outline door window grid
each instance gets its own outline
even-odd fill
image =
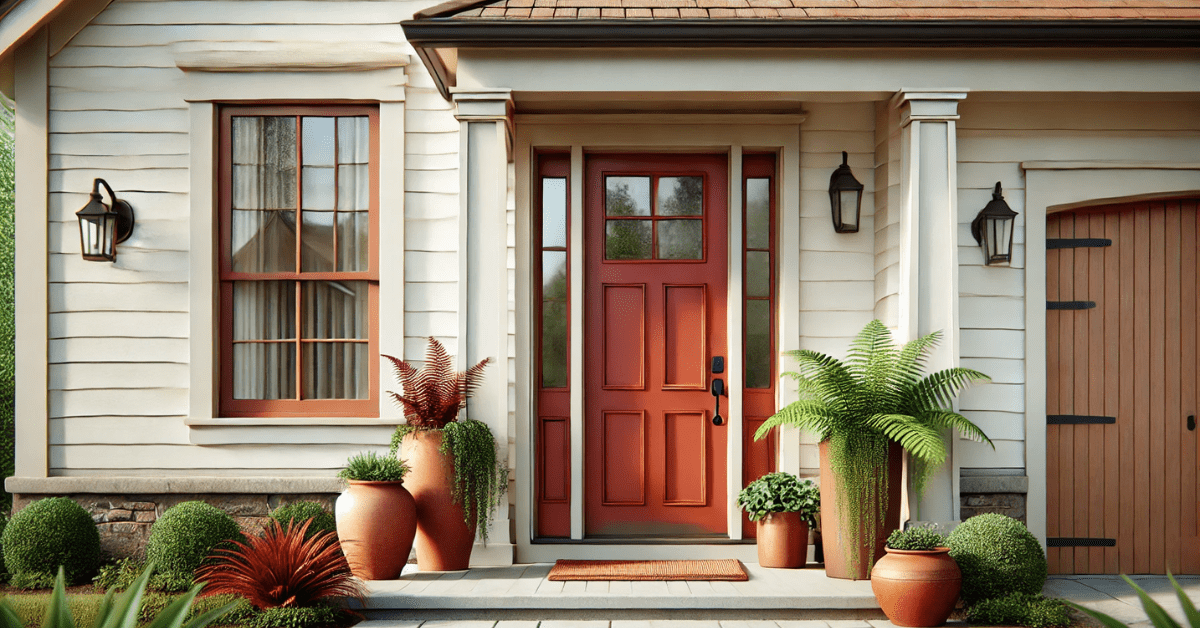
[[[743,275],[745,290],[744,318],[745,334],[745,386],[751,389],[772,389],[773,362],[772,322],[774,309],[774,243],[772,189],[772,177],[746,177],[744,181],[744,213],[745,237]]]
[[[704,177],[700,175],[644,176],[606,175],[604,179],[605,201],[605,261],[657,260],[700,261],[705,260],[704,223]]]

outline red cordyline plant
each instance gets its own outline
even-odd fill
[[[315,602],[334,597],[364,598],[361,586],[353,576],[334,533],[327,531],[305,538],[311,519],[297,525],[283,526],[273,519],[261,536],[251,536],[246,543],[231,541],[232,547],[217,548],[214,552],[214,562],[197,569],[197,580],[206,582],[202,595],[235,594],[243,597],[258,609],[312,606]]]
[[[403,387],[404,395],[391,391],[387,392],[403,410],[407,425],[413,428],[439,429],[455,420],[463,403],[475,391],[482,377],[484,368],[490,361],[489,357],[463,372],[454,372],[451,357],[440,342],[430,336],[424,367],[418,370],[406,362],[392,356],[383,355],[392,363],[396,377]]]

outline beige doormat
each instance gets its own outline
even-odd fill
[[[558,560],[549,573],[548,580],[555,581],[657,581],[680,580],[707,581],[746,581],[749,577],[739,560],[733,559],[714,560],[649,560],[645,561],[631,560]]]

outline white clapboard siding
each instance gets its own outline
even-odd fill
[[[406,192],[405,197],[406,221],[457,219],[459,211],[459,197],[456,191],[452,193],[422,192]],[[410,176],[415,173],[406,171],[406,176]],[[454,171],[456,178],[458,172]]]
[[[185,282],[189,281],[189,256],[187,252],[167,251],[147,251],[122,247],[116,261],[106,265],[85,261],[78,253],[56,253],[49,256],[48,280],[53,283],[74,282],[129,283],[154,282],[166,282],[170,283]]]
[[[966,410],[1018,412],[1024,412],[1024,384],[1004,384],[992,383],[987,385],[968,388],[960,393],[958,404],[959,408]]]
[[[413,154],[453,154],[457,155],[459,147],[458,133],[429,133],[418,130],[408,130],[406,134],[406,152]]]
[[[136,219],[135,234],[137,233],[143,220],[161,220],[186,221],[189,215],[188,195],[180,192],[144,192],[124,189],[123,183],[135,183],[138,179],[136,174],[116,174],[109,182],[119,198],[130,203],[134,210]],[[67,191],[52,190],[49,196],[48,218],[51,222],[78,222],[75,214],[90,201],[91,182],[87,186]]]
[[[405,282],[425,281],[430,282],[457,282],[459,278],[458,271],[459,258],[457,252],[406,251],[405,256]]]
[[[188,363],[188,339],[167,337],[74,337],[65,339],[53,338],[49,340],[48,356],[50,364],[78,362],[145,362]]]
[[[410,89],[406,90],[406,111],[452,111],[454,107],[452,103],[444,98],[436,88],[429,88],[410,85]],[[419,72],[413,71],[409,75],[415,75]]]
[[[130,133],[177,132],[188,129],[188,110],[180,108],[165,108],[156,110],[128,111],[50,111],[50,124],[56,133],[126,132]]]
[[[186,470],[186,475],[192,477],[269,477],[273,478],[288,477],[335,477],[343,463],[326,469],[296,468],[258,468],[250,469],[235,467],[216,468],[190,467]],[[185,475],[174,469],[151,467],[125,468],[89,468],[83,467],[69,468],[50,466],[50,476],[75,477],[95,477],[110,476],[133,477],[159,477]]]
[[[350,456],[368,449],[382,452],[387,450],[387,443],[372,447],[361,444],[284,445],[271,444],[213,447],[199,447],[192,445],[79,445],[51,446],[50,461],[52,467],[120,470],[132,467],[154,467],[186,472],[194,469],[211,468],[270,469],[280,468],[336,469],[341,467]]]
[[[959,160],[978,162],[1017,162],[1036,160],[1061,161],[1091,161],[1103,157],[1104,161],[1153,162],[1200,162],[1200,142],[1195,131],[1154,132],[1150,131],[1104,132],[1030,131],[961,131],[958,138]]]
[[[457,154],[436,154],[432,155],[424,154],[412,154],[410,153],[405,155],[405,163],[406,171],[423,170],[457,170],[459,166],[459,158]]]
[[[982,296],[998,296],[1022,298],[1024,294],[1024,274],[1021,270],[1004,267],[961,265],[959,271],[960,295],[965,297]]]
[[[962,439],[958,441],[955,453],[964,468],[1012,468],[1023,469],[1025,465],[1025,445],[1023,440],[993,440],[995,450],[984,443]]]
[[[874,165],[871,160],[875,150],[873,122],[873,115],[860,126],[859,130],[843,131],[809,130],[806,124],[801,126],[800,151],[805,155],[813,155],[824,154],[821,160],[828,161],[836,160],[837,164],[841,164],[841,152],[857,153],[869,156],[865,162],[851,162],[852,168],[864,167],[869,168]],[[827,181],[829,175],[825,174]]]
[[[51,417],[123,415],[134,416],[161,416],[184,415],[188,412],[188,391],[184,388],[104,388],[80,390],[49,390],[49,413]]]
[[[187,364],[111,363],[72,363],[49,365],[49,390],[76,390],[91,389],[101,386],[112,389],[135,388],[186,388],[189,384],[189,370]]]
[[[92,339],[102,332],[108,339],[155,338],[168,338],[187,339],[190,333],[190,322],[187,312],[123,312],[83,311],[76,312],[51,313],[48,317],[49,337],[53,339],[74,338]]]
[[[291,0],[237,0],[235,9],[218,10],[213,6],[218,3],[202,0],[118,2],[111,5],[94,20],[94,24],[121,25],[260,24],[265,25],[290,24],[366,24],[395,23],[411,18],[412,12],[403,6],[387,2],[361,2],[351,1],[329,2],[314,2]]]
[[[976,370],[988,375],[993,383],[1000,384],[1011,383],[1020,384],[1025,382],[1024,369],[1024,360],[995,358],[973,358],[963,357],[960,366]]]
[[[71,283],[67,284],[52,284],[49,293],[49,312],[99,311],[150,312],[186,312],[188,308],[188,285],[184,283],[148,283],[134,284]]]
[[[425,356],[428,345],[428,336],[420,336],[406,335],[404,345],[405,355],[405,359],[414,365],[422,362]],[[454,335],[434,336],[444,347],[449,354],[456,356],[458,355],[458,346],[457,329]],[[411,331],[407,327],[406,332]],[[463,368],[460,364],[457,368]]]
[[[190,167],[190,158],[188,154],[147,156],[141,155],[107,155],[101,156],[52,154],[49,159],[50,170],[78,170],[93,171],[103,169],[125,176],[127,171],[141,171],[149,168],[186,169]]]
[[[1114,129],[1129,130],[1200,130],[1200,111],[1193,101],[1182,100],[1151,103],[1119,103],[1100,101],[1077,101],[1023,103],[984,101],[968,98],[960,104],[960,129],[975,130],[1094,130],[1104,132]]]
[[[425,283],[405,282],[405,307],[408,312],[434,312],[445,311],[447,307],[457,303],[458,297],[458,283]]]
[[[253,24],[215,24],[211,17],[192,24],[136,25],[109,25],[94,23],[83,30],[74,38],[68,48],[76,46],[138,47],[151,46],[163,46],[180,41],[216,41],[239,42],[272,41],[306,41],[331,42],[360,41],[399,42],[403,36],[395,23],[359,24],[327,23],[323,24],[273,24],[269,29]],[[218,9],[221,3],[213,2],[209,12],[236,12],[238,3]],[[117,1],[114,5],[126,3]]]
[[[190,236],[187,230],[189,224],[185,221],[167,220],[158,220],[138,218],[130,238],[118,245],[118,251],[137,249],[149,251],[188,251]],[[78,220],[66,222],[52,222],[48,224],[48,245],[50,253],[78,254],[81,247]],[[151,213],[148,210],[153,204],[135,204],[131,201],[136,217]],[[138,213],[139,206],[145,214]]]
[[[1024,330],[993,329],[975,329],[963,327],[960,330],[960,355],[964,358],[970,357],[991,358],[1024,359],[1024,340]]]
[[[963,411],[964,416],[974,423],[993,441],[1006,440],[1023,441],[1025,437],[1025,426],[1024,415],[1020,413],[989,411],[972,411]]]
[[[1008,162],[987,162],[981,163],[960,161],[957,170],[958,186],[960,190],[969,189],[982,189],[990,193],[997,181],[1001,181],[1006,194],[1009,189],[1024,189],[1024,173],[1021,169],[1019,164]]]
[[[876,115],[876,107],[874,102],[866,101],[850,103],[812,103],[808,105],[805,114],[805,119],[802,125],[802,132],[808,133],[815,131],[847,131],[860,132],[864,131],[864,120],[868,124],[865,128],[870,130]]]
[[[172,133],[57,133],[52,130],[49,135],[49,146],[51,154],[100,156],[107,155],[135,154],[142,155],[169,155],[186,154],[189,149],[189,141],[186,132]]]
[[[50,442],[62,445],[82,445],[103,444],[120,445],[129,443],[131,435],[135,435],[138,441],[159,444],[186,445],[189,441],[188,432],[184,416],[158,417],[99,416],[87,417],[50,418],[49,422]],[[114,429],[114,425],[120,425],[122,429]]]
[[[457,217],[433,220],[412,220],[406,221],[405,228],[406,250],[413,251],[456,251],[458,239],[458,224]]]
[[[146,90],[148,85],[152,91],[180,93],[185,85],[185,76],[182,70],[175,68],[156,68],[136,67],[115,69],[111,68],[52,68],[49,73],[50,86],[55,87],[64,87],[82,89],[99,93],[121,93]],[[101,82],[95,82],[96,73],[104,73],[106,80]]]
[[[424,193],[457,194],[459,187],[459,172],[457,168],[452,170],[406,170],[406,176],[405,181],[406,193]]]
[[[843,281],[837,282],[807,281],[800,284],[800,308],[802,312],[839,311],[847,311],[864,310],[864,305],[872,302],[874,286],[874,281]]]
[[[65,48],[51,59],[51,66],[57,68],[73,67],[78,68],[105,67],[120,68],[131,67],[176,68],[176,61],[169,46],[85,46],[73,45]]]
[[[800,281],[828,281],[832,280],[861,281],[873,279],[873,255],[868,253],[813,251],[802,250],[800,254]],[[870,309],[874,304],[865,302],[864,309]]]
[[[102,178],[112,186],[118,198],[122,198],[123,189],[133,189],[145,191],[187,193],[189,189],[189,170],[185,168],[167,168],[157,167],[140,169],[136,171],[120,171],[101,169],[86,169],[52,170],[49,174],[49,186],[54,190],[90,192],[94,178]],[[107,192],[103,192],[107,201]]]
[[[406,311],[404,320],[406,336],[410,335],[418,337],[425,337],[432,336],[436,337],[457,336],[458,332],[457,314],[450,309],[438,312]],[[456,307],[456,303],[449,303],[444,306],[450,308]]]
[[[156,91],[142,91],[134,93],[102,92],[89,91],[72,87],[50,87],[51,111],[142,111],[166,109],[187,106],[180,94]],[[105,71],[116,71],[110,68]]]
[[[835,337],[840,338],[853,337],[868,323],[874,318],[872,309],[866,309],[860,304],[858,309],[851,311],[802,311],[799,318],[800,328],[806,337]]]
[[[419,129],[423,132],[429,133],[448,132],[459,132],[460,123],[450,110],[422,110],[410,108],[406,108],[405,117],[406,128]]]
[[[826,193],[826,215],[818,217],[801,217],[801,242],[803,250],[816,251],[846,251],[873,254],[875,245],[872,226],[874,217],[869,215],[862,216],[862,223],[858,233],[838,233],[834,231],[828,208],[828,196]]]

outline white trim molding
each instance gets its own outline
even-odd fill
[[[1025,214],[1026,246],[1025,288],[1025,459],[1029,488],[1027,496],[1027,527],[1045,545],[1047,525],[1046,444],[1046,313],[1044,296],[1046,289],[1046,248],[1036,243],[1044,243],[1046,235],[1046,217],[1049,213],[1079,207],[1200,193],[1200,163],[1178,163],[1046,161],[1028,161],[1021,164],[1026,180]]]

